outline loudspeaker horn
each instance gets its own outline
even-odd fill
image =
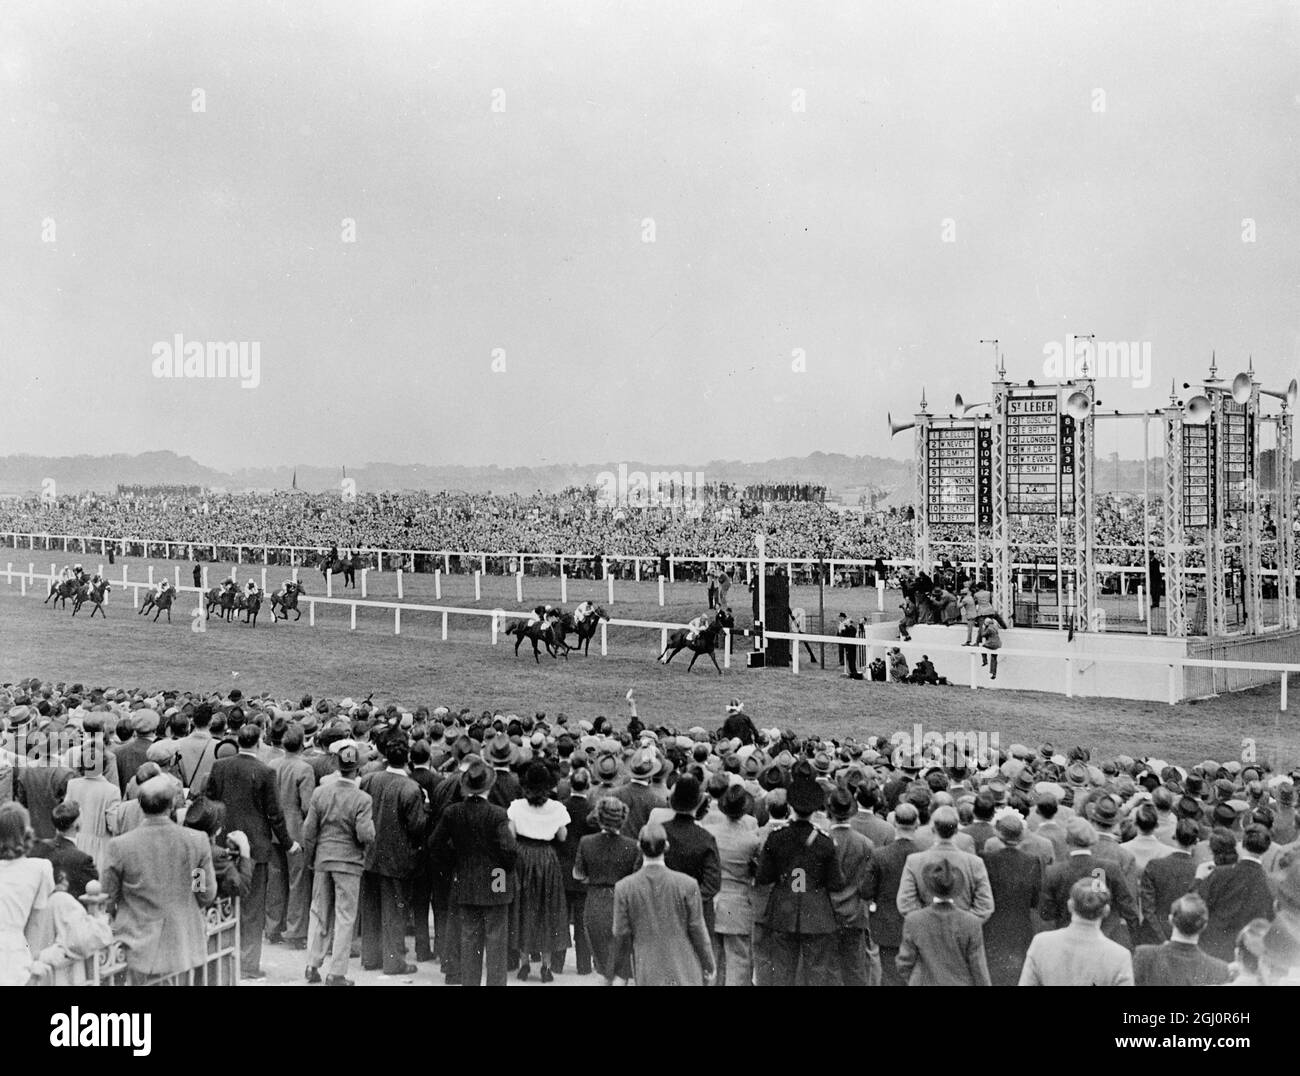
[[[1203,395],[1197,395],[1188,400],[1183,409],[1183,421],[1190,425],[1203,425],[1208,422],[1213,412],[1213,406],[1208,398]]]
[[[1288,408],[1294,408],[1296,404],[1298,396],[1300,396],[1300,384],[1293,378],[1285,391],[1267,390],[1260,388],[1261,395],[1267,395],[1284,400]]]
[[[902,431],[915,427],[916,422],[900,423],[897,424],[892,421],[892,415],[887,412],[887,417],[891,433],[891,437]]]
[[[1085,419],[1093,408],[1093,403],[1087,394],[1081,391],[1077,391],[1070,394],[1066,401],[1065,406],[1066,413],[1077,420]]]

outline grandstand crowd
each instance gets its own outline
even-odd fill
[[[217,548],[223,557],[237,547],[286,546],[372,550],[415,550],[659,558],[664,556],[753,557],[755,533],[767,535],[767,556],[782,558],[888,560],[913,556],[915,525],[912,509],[844,509],[816,500],[715,499],[684,507],[621,508],[600,505],[595,488],[529,496],[426,492],[358,494],[354,498],[300,493],[224,493],[124,494],[0,501],[0,532],[85,536],[156,543],[190,543],[201,556]],[[1145,564],[1142,498],[1131,495],[1100,495],[1096,500],[1094,525],[1099,561],[1124,565]],[[1054,560],[1057,537],[1054,516],[1013,518],[1011,533],[1014,560]],[[930,536],[957,560],[975,555],[969,531],[935,525]],[[1160,544],[1160,501],[1154,497],[1148,507],[1146,529],[1154,546]],[[1264,567],[1273,567],[1274,523],[1266,514],[1262,533]],[[1189,566],[1199,563],[1194,534],[1190,536]]]
[[[227,695],[23,680],[0,688],[0,984],[22,984],[117,938],[137,982],[181,971],[203,958],[203,908],[221,895],[240,898],[242,976],[259,980],[264,944],[300,951],[305,982],[351,986],[350,965],[400,977],[435,961],[445,983],[470,986],[573,972],[594,982],[675,985],[1300,985],[1300,851],[1296,815],[1297,763],[1143,758],[1048,743],[976,750],[975,741],[913,744],[904,736],[806,736],[753,719],[734,698],[715,727],[683,728],[639,712],[632,692],[620,720],[357,700]]]

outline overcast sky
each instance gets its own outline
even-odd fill
[[[1098,388],[1107,409],[1163,406],[1171,379],[1202,375],[1212,347],[1229,377],[1252,356],[1266,387],[1281,387],[1300,367],[1300,10],[1295,3],[978,3],[600,2],[78,3],[7,0],[0,9],[0,453],[129,453],[170,447],[214,466],[382,461],[478,464],[634,459],[688,462],[826,452],[906,455],[911,438],[888,439],[885,412],[912,413],[922,388],[945,411],[954,391],[986,400],[994,362],[981,337],[1000,337],[1011,378],[1043,377],[1044,347],[1072,332],[1150,344],[1151,387],[1116,381]],[[258,343],[260,385],[154,377],[154,345],[185,339]]]

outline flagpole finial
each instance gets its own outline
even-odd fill
[[[921,394],[920,405],[920,413],[927,413],[927,403],[924,386],[923,386]]]
[[[1253,354],[1248,356],[1248,373],[1253,380],[1254,371],[1253,366]]]
[[[1219,380],[1217,373],[1216,355],[1214,350],[1212,348],[1212,356],[1207,381],[1212,382],[1216,382]]]
[[[1178,406],[1178,393],[1175,379],[1171,378],[1170,397],[1170,401],[1171,405]]]

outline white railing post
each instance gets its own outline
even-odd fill
[[[603,619],[600,623],[600,631],[601,639],[600,644],[602,657],[607,655],[607,624]]]
[[[383,571],[383,549],[377,550],[377,570],[381,572]]]
[[[480,558],[480,574],[487,575],[486,566],[486,555],[481,553]]]
[[[260,570],[260,589],[265,593],[267,586],[267,568],[264,564]],[[177,570],[178,587],[179,585],[179,567]]]
[[[516,598],[518,602],[523,602],[523,571],[516,572]]]
[[[128,581],[128,566],[124,562],[122,569],[122,585],[125,587]]]
[[[634,559],[634,575],[635,581],[639,583],[641,580],[641,561],[639,557]]]
[[[33,586],[35,581],[34,562],[29,562],[29,569],[28,573],[29,581]],[[125,575],[124,577],[124,583],[125,581]]]
[[[404,599],[403,569],[399,566],[396,570],[396,574],[397,596],[399,601]]]
[[[364,600],[368,595],[368,582],[367,577],[369,568],[362,568],[361,575],[361,596]]]
[[[236,552],[237,556],[236,561],[237,564],[242,564],[242,546],[238,545],[236,547]]]
[[[147,580],[149,585],[152,586],[154,581],[153,577],[154,573],[154,569],[152,565],[149,565],[147,569]]]
[[[209,570],[207,566],[204,566],[202,572],[202,589],[206,592],[209,588]],[[124,569],[123,581],[125,585],[125,567]]]
[[[443,610],[441,618],[441,637],[442,641],[446,641],[448,637],[448,613]]]
[[[102,562],[97,565],[97,572],[102,578],[104,575],[104,566]]]
[[[658,576],[658,603],[660,607],[664,607],[665,603],[664,577],[661,575]]]
[[[298,582],[298,569],[295,565],[291,569],[291,576],[292,580],[296,583]]]
[[[799,674],[800,660],[800,646],[797,639],[789,640],[792,644],[792,672],[795,676]]]
[[[446,574],[450,574],[449,554],[444,552],[443,559],[443,569]]]
[[[1281,672],[1280,693],[1280,711],[1287,711],[1288,686],[1288,675],[1286,671]]]
[[[724,631],[724,668],[729,670],[731,666],[732,644],[732,629],[726,628]]]
[[[20,575],[20,594],[25,597],[27,590],[27,576]]]
[[[669,556],[669,582],[675,583],[675,556]]]
[[[877,578],[876,584],[877,594],[877,610],[882,613],[884,609],[885,583],[883,579]]]
[[[394,606],[394,635],[401,635],[401,606]]]
[[[308,599],[309,613],[309,626],[314,627],[315,621],[315,606],[316,604],[314,599]]]
[[[480,570],[475,572],[474,577],[475,597],[475,601],[481,601],[481,591],[482,571]]]
[[[356,620],[357,606],[354,601],[350,606],[350,630],[355,630],[356,626]]]
[[[498,642],[499,621],[497,611],[494,611],[491,618],[491,643],[494,647]]]
[[[440,601],[442,597],[442,573],[440,569],[435,569],[435,598]]]
[[[614,579],[613,575],[606,571],[607,593],[607,601],[609,605],[614,605]]]
[[[562,570],[560,576],[560,592],[561,604],[567,604],[567,577]]]
[[[668,643],[668,630],[666,627],[661,630],[660,655],[667,649]]]
[[[332,598],[332,579],[333,573],[327,570],[325,576],[326,580],[327,598]]]

